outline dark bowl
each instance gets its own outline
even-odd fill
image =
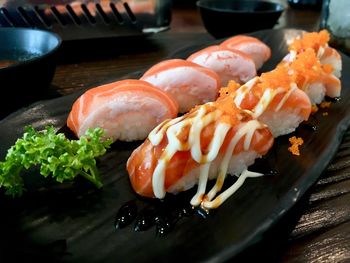
[[[204,25],[208,32],[216,38],[221,38],[231,36],[237,34],[246,33],[266,29],[273,28],[274,26],[285,9],[283,5],[277,3],[261,1],[241,0],[201,0],[196,3],[199,8]]]
[[[9,113],[26,104],[32,102],[47,92],[54,74],[56,66],[56,52],[60,46],[61,40],[59,36],[50,32],[41,30],[25,28],[0,28],[0,83],[2,91],[0,102],[0,119]]]

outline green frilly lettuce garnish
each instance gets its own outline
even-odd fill
[[[89,129],[84,136],[81,136],[79,140],[68,140],[63,133],[56,134],[54,127],[50,126],[43,131],[36,131],[32,126],[27,126],[23,138],[18,139],[14,145],[9,149],[4,161],[0,163],[0,187],[5,188],[7,195],[16,196],[21,196],[25,189],[21,173],[23,169],[28,169],[37,165],[40,169],[40,174],[46,177],[51,176],[58,182],[71,181],[78,175],[82,176],[91,182],[98,188],[102,187],[102,182],[96,164],[96,158],[105,154],[112,142],[111,138],[106,141],[103,137],[104,132],[101,128]]]

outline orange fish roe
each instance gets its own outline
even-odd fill
[[[303,52],[297,55],[295,60],[289,64],[290,71],[295,78],[297,86],[302,89],[304,85],[314,82],[320,79],[323,74],[329,74],[328,72],[329,66],[323,67],[318,59],[314,50],[309,48]],[[327,71],[324,70],[327,69]]]
[[[316,113],[318,110],[318,109],[317,105],[313,104],[311,107],[311,111],[312,113]]]
[[[241,85],[233,80],[230,80],[227,87],[222,87],[219,91],[219,97],[222,97],[235,93],[236,91]]]
[[[277,68],[269,72],[265,73],[264,73],[259,77],[260,83],[257,85],[260,86],[263,91],[267,88],[274,89],[280,88],[284,88],[288,90],[293,82],[295,82],[295,75],[290,73],[288,68],[283,66],[278,66]]]
[[[214,107],[222,111],[227,114],[223,114],[220,118],[220,121],[227,123],[233,126],[237,125],[239,123],[240,119],[239,120],[240,112],[241,112],[234,103],[233,99],[228,96],[224,96],[226,97],[219,97],[214,103]]]
[[[298,156],[300,155],[299,146],[300,146],[304,143],[303,139],[299,137],[294,136],[290,138],[289,139],[290,144],[291,142],[291,146],[287,149],[294,155],[298,155]]]
[[[320,107],[323,108],[330,108],[331,104],[331,102],[329,102],[323,101],[322,103],[321,101]]]
[[[333,69],[332,65],[328,64],[322,64],[322,68],[325,73],[330,74],[333,72],[334,68]]]
[[[320,47],[324,46],[329,42],[330,38],[330,36],[327,30],[321,30],[320,32],[316,32],[308,33],[303,34],[302,38],[298,39],[295,39],[292,44],[289,45],[289,51],[293,50],[299,53],[309,48],[311,48],[315,51],[317,52],[318,51]]]

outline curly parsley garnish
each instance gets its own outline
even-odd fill
[[[84,136],[81,136],[79,140],[68,140],[63,133],[56,134],[55,129],[51,126],[47,127],[44,131],[36,131],[32,126],[27,126],[23,138],[17,140],[15,144],[9,149],[4,162],[0,162],[0,187],[6,188],[6,194],[14,196],[21,196],[25,190],[23,180],[20,174],[23,169],[29,169],[30,167],[38,165],[40,168],[40,174],[47,178],[50,174],[57,182],[69,181],[73,180],[76,176],[81,175],[99,188],[103,186],[97,168],[95,158],[105,154],[112,142],[110,139],[106,140],[102,138],[104,132],[100,127],[93,130],[88,130]]]

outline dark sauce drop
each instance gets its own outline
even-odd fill
[[[134,227],[134,231],[145,231],[155,226],[157,236],[163,236],[169,233],[174,227],[178,221],[185,217],[189,217],[193,215],[195,209],[189,204],[190,197],[188,193],[182,193],[176,196],[169,194],[167,196],[164,200],[153,200],[148,202],[150,207],[147,206],[145,209],[141,210],[136,220]]]
[[[215,214],[216,210],[206,210],[199,207],[193,207],[190,203],[191,198],[196,194],[197,186],[187,191],[182,192],[176,195],[170,194],[168,193],[165,198],[161,200],[157,199],[151,199],[139,197],[133,202],[126,202],[119,210],[116,219],[116,228],[121,228],[133,223],[131,228],[136,232],[147,231],[155,228],[155,234],[160,237],[165,236],[171,232],[179,221],[189,219],[193,216],[203,219],[206,219]],[[257,160],[253,167],[250,170],[262,173],[265,175],[275,175],[279,174],[267,160],[263,158]],[[222,192],[232,185],[238,177],[233,176],[228,176],[225,181]],[[208,183],[207,189],[211,189],[215,183],[215,179]]]
[[[143,211],[137,216],[136,221],[134,226],[134,230],[138,232],[141,231],[145,231],[149,229],[154,226],[156,221],[157,215],[156,211],[152,209],[144,211]]]
[[[327,96],[325,99],[326,101],[335,102],[339,102],[341,99],[341,97],[337,97],[333,98]]]
[[[185,205],[182,209],[179,214],[179,217],[189,217],[193,215],[195,210],[190,204],[189,202],[187,206]]]
[[[130,224],[136,218],[137,214],[137,207],[135,202],[133,201],[129,201],[122,206],[117,213],[115,221],[115,227],[116,229],[121,228],[123,228]]]
[[[177,223],[175,222],[169,218],[164,217],[159,217],[157,221],[156,222],[156,234],[159,236],[164,236],[170,232],[175,225]]]
[[[210,211],[205,209],[203,209],[200,207],[195,210],[196,215],[198,215],[200,217],[205,219],[208,218],[209,214],[210,216]]]
[[[193,190],[186,191],[176,195],[168,194],[163,200],[142,198],[132,201],[130,201],[121,206],[116,216],[115,223],[116,228],[122,228],[133,223],[132,227],[135,232],[146,231],[155,228],[156,234],[158,236],[164,236],[173,230],[178,221],[193,216],[198,216],[201,218],[206,218],[210,213],[203,213],[202,209],[192,207],[190,203],[191,198],[195,194],[196,188],[191,189]]]

